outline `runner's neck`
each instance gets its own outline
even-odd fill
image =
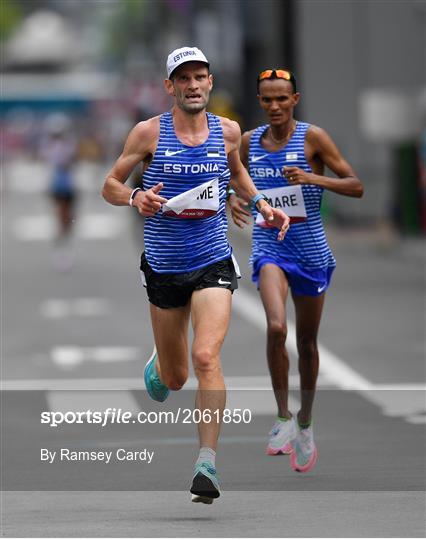
[[[176,136],[182,144],[189,146],[198,146],[204,143],[209,138],[209,126],[205,109],[195,114],[189,114],[176,107],[172,108],[173,125]]]
[[[282,130],[280,125],[279,133],[276,132],[275,137],[274,135],[272,126],[269,127],[268,133],[271,140],[275,145],[282,146],[288,142],[295,131],[297,125],[297,121],[292,120],[289,127]]]

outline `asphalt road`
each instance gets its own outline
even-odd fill
[[[188,390],[172,395],[162,408],[148,401],[142,386],[142,369],[153,346],[144,290],[139,286],[140,224],[129,208],[112,208],[98,196],[103,172],[82,167],[79,178],[82,191],[75,229],[75,265],[70,272],[58,272],[52,263],[52,241],[55,225],[48,200],[44,194],[45,176],[38,164],[21,163],[7,168],[2,191],[3,296],[2,399],[2,535],[12,537],[210,537],[331,537],[422,537],[425,533],[425,445],[424,241],[389,238],[374,231],[328,230],[338,264],[327,299],[321,330],[321,372],[315,410],[315,436],[319,452],[318,466],[307,475],[292,473],[286,456],[271,458],[263,454],[268,432],[275,418],[265,359],[264,318],[257,294],[248,277],[248,237],[230,226],[230,238],[244,275],[234,299],[233,321],[223,349],[223,366],[229,388],[228,407],[251,410],[251,422],[224,425],[217,463],[223,490],[222,497],[211,506],[190,504],[187,489],[196,452],[195,423],[109,425],[103,429],[88,424],[51,427],[39,424],[41,411],[103,410],[110,406],[125,411],[173,411],[192,407],[194,380],[189,381]],[[139,460],[86,463],[57,460],[50,464],[40,459],[42,448],[116,453],[118,449],[154,452],[151,463]],[[296,361],[293,336],[288,344],[292,358],[292,405],[295,412],[298,404]]]

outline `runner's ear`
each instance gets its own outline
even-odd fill
[[[166,91],[170,96],[174,96],[175,94],[174,88],[173,81],[169,79],[165,79],[164,82],[164,86]]]

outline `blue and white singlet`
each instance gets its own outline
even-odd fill
[[[253,240],[251,262],[264,257],[296,263],[309,270],[336,266],[335,260],[327,242],[323,225],[320,214],[320,210],[323,188],[316,185],[302,185],[302,190],[307,216],[307,220],[301,223],[292,223],[282,243],[277,240],[277,229],[271,228],[263,228],[257,225],[253,225]],[[270,125],[263,125],[254,130],[250,139],[249,148],[249,173],[259,191],[290,185],[282,173],[283,166],[296,166],[308,172],[312,172],[311,168],[306,159],[304,151],[305,136],[310,124],[297,122],[295,132],[285,147],[276,152],[268,152],[261,144],[261,138]],[[258,213],[253,211],[254,216]]]
[[[209,129],[208,139],[202,144],[194,147],[183,145],[175,135],[172,112],[166,112],[160,116],[160,132],[158,145],[151,162],[143,176],[143,189],[148,190],[161,181],[165,185],[159,194],[169,200],[174,197],[214,179],[218,179],[218,210],[211,215],[197,219],[190,219],[167,215],[160,210],[155,216],[146,218],[144,233],[146,259],[153,270],[159,273],[183,273],[192,271],[231,257],[232,251],[227,239],[227,221],[225,209],[226,199],[226,189],[230,179],[222,127],[218,117],[206,112]]]

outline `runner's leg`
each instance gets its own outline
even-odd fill
[[[195,374],[198,380],[198,387],[195,407],[201,411],[219,411],[218,417],[214,414],[209,422],[200,422],[198,426],[200,446],[216,450],[220,429],[222,414],[226,401],[226,393],[220,358],[220,351],[229,326],[231,310],[231,293],[228,289],[214,288],[207,288],[193,292],[191,300],[191,312],[194,335],[192,350],[192,357]]]
[[[273,388],[278,408],[278,416],[284,418],[289,418],[291,414],[288,409],[288,381],[289,359],[285,344],[287,334],[286,311],[286,303],[289,287],[287,279],[284,272],[277,266],[273,264],[266,264],[260,269],[259,289],[267,320],[267,359]]]
[[[66,271],[72,268],[74,257],[71,231],[72,233],[73,217],[74,215],[73,210],[74,200],[52,195],[52,201],[57,221],[57,236],[56,236],[53,248],[53,262],[59,271]]]
[[[319,358],[317,342],[317,337],[325,298],[325,294],[318,296],[303,296],[293,295],[293,299],[295,307],[296,321],[296,335],[299,358],[299,367],[301,390],[301,409],[298,415],[299,424],[309,424],[311,417],[319,368]]]
[[[156,364],[156,370],[163,384],[172,390],[178,390],[183,386],[187,379],[188,375],[188,328],[190,312],[190,302],[186,306],[166,309],[160,308],[150,303],[150,307],[151,319],[155,342],[157,348],[158,360]]]
[[[57,198],[55,201],[56,210],[60,227],[60,239],[67,239],[71,231],[73,218],[73,202],[70,200]]]

